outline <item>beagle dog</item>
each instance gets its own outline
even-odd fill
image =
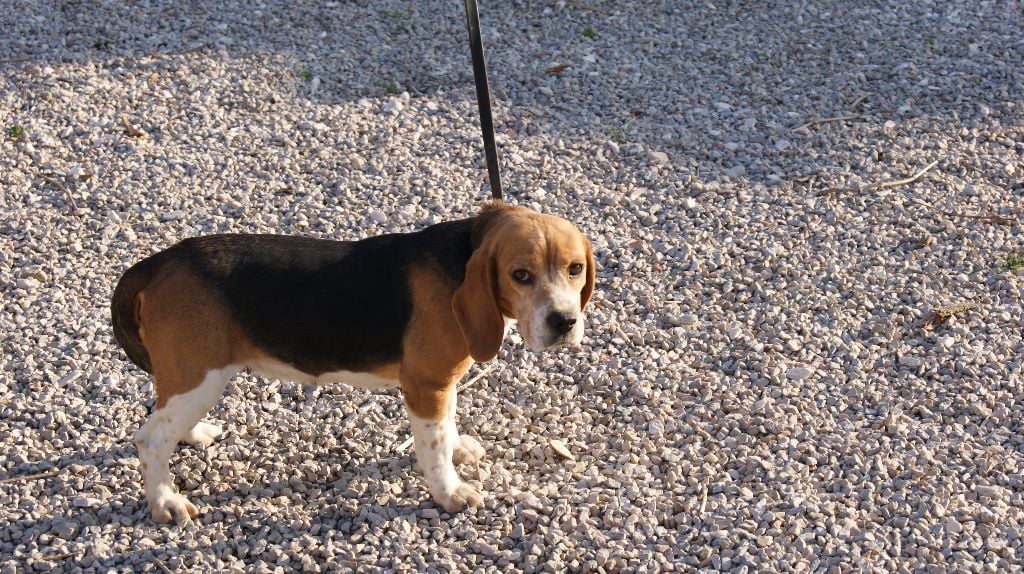
[[[485,451],[474,438],[459,435],[456,428],[456,384],[474,362],[485,362],[497,356],[507,322],[517,321],[525,343],[535,351],[582,342],[583,311],[594,289],[595,262],[588,239],[566,220],[498,202],[487,205],[476,217],[437,224],[413,233],[384,235],[353,242],[270,235],[215,235],[187,239],[134,265],[121,277],[111,300],[114,335],[132,362],[154,376],[156,396],[155,411],[135,436],[144,474],[146,498],[155,522],[184,522],[196,516],[198,508],[174,490],[168,462],[179,440],[208,447],[221,432],[220,427],[201,420],[219,399],[230,377],[243,370],[305,384],[344,383],[363,388],[401,387],[411,426],[418,463],[434,499],[449,513],[484,504],[478,489],[461,481],[454,465],[477,460]]]

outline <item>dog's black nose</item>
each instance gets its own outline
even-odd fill
[[[552,330],[561,335],[565,334],[572,330],[577,321],[575,314],[559,312],[553,312],[548,315],[546,322]]]

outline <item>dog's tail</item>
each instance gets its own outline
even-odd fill
[[[156,255],[146,259],[129,268],[121,277],[113,293],[111,304],[111,317],[115,338],[132,362],[147,372],[153,372],[150,357],[141,339],[139,329],[139,318],[143,301],[142,292],[148,285],[162,263]]]

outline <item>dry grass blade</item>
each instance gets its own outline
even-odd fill
[[[1019,220],[1009,217],[996,214],[969,214],[944,210],[936,207],[930,204],[919,200],[911,199],[911,203],[936,211],[950,218],[958,218],[976,220],[985,223],[1004,225],[1012,225]]]
[[[977,306],[976,303],[970,302],[945,306],[934,309],[931,316],[924,322],[923,327],[927,331],[943,324],[955,315],[965,312]]]
[[[790,130],[794,132],[819,125],[838,122],[846,121],[859,120],[864,118],[864,116],[857,114],[859,115],[849,115],[815,119]]]
[[[34,474],[11,477],[0,479],[0,484],[3,484],[19,482],[31,480],[42,479],[56,476],[60,473],[60,469],[54,469]]]
[[[916,182],[919,180],[939,162],[936,159],[911,177],[872,184],[866,186],[856,187],[847,187],[829,188],[818,192],[816,196],[823,196],[841,193],[848,193],[852,192],[859,193],[908,185]]]
[[[489,374],[493,371],[493,367],[488,366],[475,376],[474,377],[458,387],[457,388],[457,392],[461,392],[468,388],[475,383]]]
[[[565,70],[569,68],[569,64],[558,64],[549,67],[545,69],[545,73],[549,75],[561,75]]]

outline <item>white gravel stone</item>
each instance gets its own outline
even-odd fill
[[[732,177],[740,177],[746,174],[746,170],[745,166],[741,165],[736,165],[728,168],[724,171],[725,175]]]
[[[909,355],[905,355],[900,357],[899,362],[902,366],[912,369],[916,369],[920,367],[923,362],[919,357]]]
[[[395,99],[388,102],[382,107],[382,111],[387,114],[396,114],[402,111],[404,107],[404,105],[402,101],[398,99]]]
[[[77,497],[72,500],[72,506],[80,508],[85,508],[98,506],[101,502],[99,499],[86,497]]]
[[[804,366],[794,366],[796,367],[791,367],[785,372],[788,379],[796,381],[801,381],[811,376],[814,372],[812,368]]]

